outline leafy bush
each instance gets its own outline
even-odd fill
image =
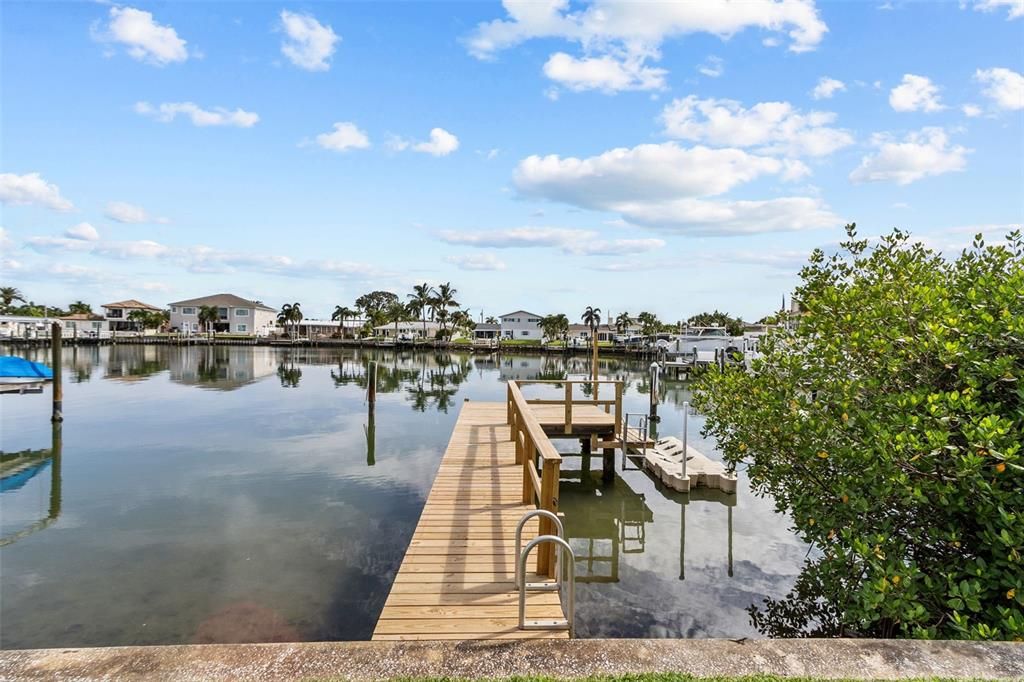
[[[718,439],[726,460],[733,466],[746,463],[755,493],[774,497],[778,510],[790,513],[796,530],[813,548],[803,572],[788,597],[750,608],[755,625],[773,637],[802,634],[948,638],[1024,639],[1024,391],[1024,241],[1017,230],[1001,246],[985,246],[980,237],[955,260],[947,260],[896,230],[871,249],[850,225],[841,253],[828,257],[816,250],[803,270],[796,296],[804,312],[788,329],[771,334],[762,345],[763,357],[750,374],[741,371],[711,372],[701,378],[695,403],[708,416],[706,431]]]

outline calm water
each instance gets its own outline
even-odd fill
[[[49,421],[50,394],[0,397],[4,462],[20,452],[23,474],[6,479],[0,502],[0,640],[2,648],[248,641],[368,639],[398,568],[463,400],[504,400],[506,379],[582,377],[586,359],[302,349],[121,346],[65,349],[65,422],[56,445]],[[738,496],[696,500],[664,490],[631,463],[618,461],[615,483],[601,484],[599,456],[585,472],[581,457],[564,459],[561,504],[578,561],[578,634],[583,637],[673,637],[754,636],[745,608],[767,596],[782,596],[797,576],[806,550],[767,500],[752,497],[742,480]],[[648,399],[644,363],[604,362],[601,374],[627,380],[626,411],[644,412]],[[665,383],[660,434],[680,434],[685,385]],[[368,359],[381,361],[375,429],[368,434],[364,375]],[[691,442],[714,457],[714,445],[699,439],[700,415],[690,419]],[[572,451],[573,441],[561,441],[558,449]]]

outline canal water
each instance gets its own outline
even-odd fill
[[[19,648],[224,642],[366,639],[370,636],[414,528],[463,400],[502,401],[507,379],[584,378],[588,359],[390,351],[121,345],[64,349],[64,425],[56,442],[49,420],[49,393],[0,397],[0,432],[4,471],[0,516],[0,648]],[[738,495],[680,495],[664,489],[629,461],[617,461],[615,482],[601,484],[599,456],[587,467],[580,456],[563,459],[561,507],[577,558],[579,637],[755,637],[746,608],[789,591],[807,551],[769,500],[751,496],[742,471]],[[645,363],[602,358],[601,375],[626,380],[625,411],[644,412],[650,397]],[[663,382],[660,434],[680,435],[688,387],[683,383]],[[365,373],[368,360],[380,362],[374,428],[368,428]],[[691,443],[716,458],[715,444],[700,439],[701,417],[690,416]],[[565,440],[558,448],[569,453],[579,445]]]

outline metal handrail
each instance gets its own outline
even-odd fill
[[[515,532],[515,547],[518,552],[521,546],[522,530],[528,520],[537,516],[543,516],[550,519],[554,523],[558,537],[564,538],[564,527],[560,518],[555,514],[547,510],[541,509],[536,509],[527,512],[520,520],[517,525]],[[518,590],[523,586],[524,581],[522,577],[524,575],[520,570],[518,561],[515,568],[515,584]],[[555,569],[556,581],[560,574],[557,569],[558,563],[558,555],[556,555]]]
[[[575,555],[570,545],[563,538],[552,535],[543,535],[535,538],[523,549],[517,563],[518,573],[525,576],[525,566],[529,553],[535,546],[545,543],[553,543],[562,550],[568,553],[568,568],[566,621],[570,638],[574,638],[575,626],[574,620],[575,612]],[[519,589],[519,628],[523,630],[553,630],[563,628],[562,622],[555,620],[537,620],[527,623],[525,619],[526,589],[525,582]],[[560,577],[560,573],[556,575],[556,580]]]

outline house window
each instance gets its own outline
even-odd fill
[[[224,307],[222,308],[218,308],[218,315],[220,320],[226,320],[228,317],[228,308]]]
[[[529,336],[529,331],[524,331],[526,330],[522,331],[522,336],[527,337],[525,336]]]
[[[108,309],[107,316],[111,318],[122,318],[123,311],[120,309]]]
[[[239,324],[235,326],[238,332],[247,332],[247,325],[243,324]]]
[[[97,330],[101,328],[101,323],[97,321],[94,321],[92,324],[93,329],[97,329]]]
[[[248,309],[235,309],[235,315],[239,317],[244,317],[249,315],[249,313]]]
[[[176,306],[172,306],[171,308],[171,312],[178,312],[178,310]]]
[[[194,315],[195,313],[195,308],[193,307],[183,307],[182,310],[182,314],[185,315]]]

